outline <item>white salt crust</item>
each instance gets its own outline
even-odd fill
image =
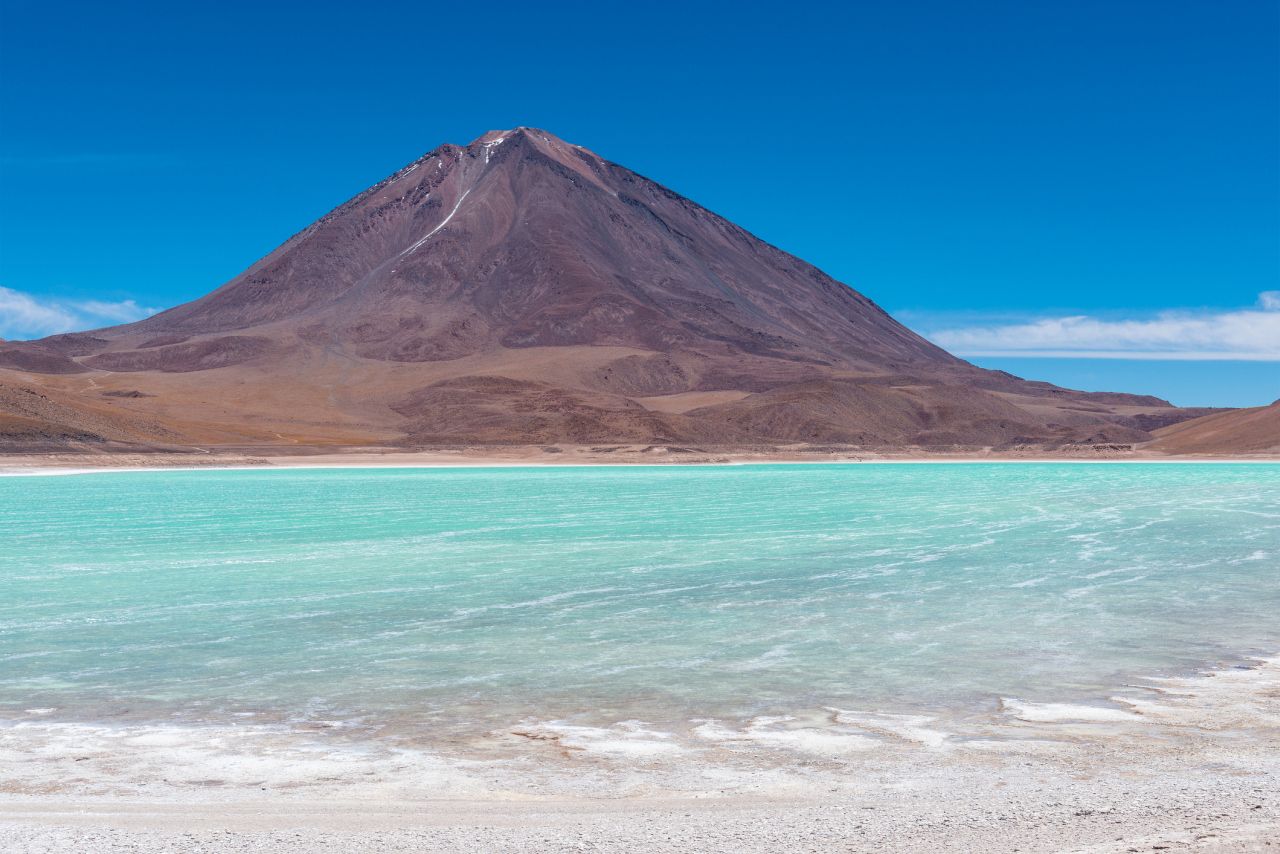
[[[442,750],[409,749],[384,740],[345,740],[339,726],[317,733],[258,725],[183,728],[57,723],[46,709],[33,709],[0,728],[0,851],[510,851],[930,851],[1151,851],[1155,850],[1280,851],[1280,659],[1266,658],[1249,667],[1219,669],[1188,677],[1143,679],[1101,704],[1034,703],[1007,697],[991,716],[954,719],[828,708],[824,718],[779,716],[740,721],[692,721],[684,732],[632,720],[599,727],[556,721],[527,721]]]

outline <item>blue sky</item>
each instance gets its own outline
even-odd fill
[[[909,325],[977,363],[1075,387],[1157,393],[1183,405],[1261,405],[1280,397],[1280,12],[1272,0],[1121,2],[814,2],[795,9],[751,3],[372,4],[369,8],[292,3],[42,3],[4,0],[0,48],[0,337],[21,338],[129,319],[198,297],[223,283],[320,215],[442,142],[467,142],[489,129],[537,125],[664,183],[862,291]]]

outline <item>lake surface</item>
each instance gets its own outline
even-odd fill
[[[605,725],[626,720],[672,723],[804,714],[830,707],[963,716],[993,707],[1001,696],[1040,702],[1099,700],[1127,678],[1204,666],[1280,645],[1280,466],[1250,464],[1058,464],[1048,463],[181,471],[0,478],[0,710],[48,709],[55,719],[180,723],[339,721],[368,732],[462,734],[533,720]]]

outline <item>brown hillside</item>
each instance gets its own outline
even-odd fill
[[[1280,400],[1269,406],[1229,411],[1210,415],[1158,429],[1154,433],[1156,439],[1147,448],[1174,454],[1241,454],[1280,453]]]
[[[977,447],[1145,442],[1151,429],[1200,414],[1139,394],[1077,392],[976,368],[906,329],[862,294],[653,181],[534,128],[490,132],[466,146],[443,145],[316,221],[217,291],[137,323],[0,346],[0,374],[13,385],[60,394],[83,418],[48,410],[50,428],[107,434],[94,428],[104,405],[132,425],[160,424],[190,444],[513,444],[562,442],[827,443]],[[128,435],[162,437],[139,425]]]

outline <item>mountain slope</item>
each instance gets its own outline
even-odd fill
[[[487,134],[467,147],[440,147],[324,217],[214,293],[126,328],[134,345],[160,353],[103,356],[88,362],[111,370],[185,368],[191,361],[179,338],[284,325],[308,342],[341,348],[361,358],[405,362],[457,359],[485,348],[612,344],[659,352],[722,343],[724,349],[804,363],[879,366],[894,362],[959,361],[907,330],[858,293],[662,186],[538,130],[523,129]],[[240,340],[223,341],[228,361],[258,356],[265,343]]]
[[[1280,399],[1269,406],[1243,409],[1213,414],[1154,430],[1155,439],[1148,447],[1153,450],[1176,454],[1280,454]]]
[[[641,441],[985,445],[1146,440],[1148,426],[1181,417],[1164,400],[1130,395],[1092,396],[975,368],[903,327],[863,295],[667,188],[535,128],[490,132],[466,146],[443,145],[316,221],[236,278],[204,297],[133,324],[4,346],[0,367],[62,379],[69,387],[92,373],[97,389],[121,382],[154,396],[128,405],[177,417],[198,410],[199,421],[260,435],[343,436],[366,441],[523,443]]]

